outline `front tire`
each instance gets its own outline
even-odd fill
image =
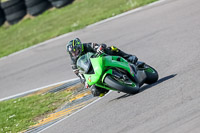
[[[139,87],[138,85],[134,86],[131,86],[124,83],[120,83],[120,82],[115,79],[117,78],[115,78],[111,75],[107,75],[104,80],[104,81],[108,86],[121,92],[127,93],[130,94],[135,94],[139,92]]]
[[[145,81],[146,84],[152,84],[156,82],[157,82],[157,81],[159,77],[158,72],[152,67],[148,65],[145,65],[146,68],[145,71],[147,77]]]

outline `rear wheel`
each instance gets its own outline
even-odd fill
[[[158,73],[154,68],[150,66],[145,64],[145,72],[147,77],[145,81],[146,84],[152,84],[156,82],[157,82],[157,81],[159,77]]]
[[[111,75],[107,75],[104,80],[105,83],[110,87],[121,92],[123,92],[131,94],[135,94],[139,92],[139,86],[134,83],[134,82],[129,79],[128,81],[125,81],[121,79],[119,79]]]

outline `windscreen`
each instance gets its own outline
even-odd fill
[[[77,68],[78,68],[80,73],[83,74],[87,73],[89,69],[91,66],[90,57],[95,54],[91,53],[91,52],[86,53],[88,54],[83,55],[78,59],[77,64]]]

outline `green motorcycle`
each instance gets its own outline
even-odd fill
[[[77,67],[79,71],[84,77],[88,85],[90,86],[94,85],[100,88],[102,88],[108,90],[112,90],[120,92],[122,92],[130,94],[134,94],[139,92],[140,88],[144,83],[149,84],[155,83],[158,79],[158,74],[156,70],[143,62],[138,61],[136,65],[130,63],[126,60],[123,58],[119,56],[113,56],[107,55],[104,53],[93,53],[89,52],[86,54],[81,56],[77,61]]]

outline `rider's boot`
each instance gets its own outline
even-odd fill
[[[92,95],[95,97],[97,96],[102,97],[110,90],[107,90],[96,86],[94,85],[93,85],[90,87]]]

